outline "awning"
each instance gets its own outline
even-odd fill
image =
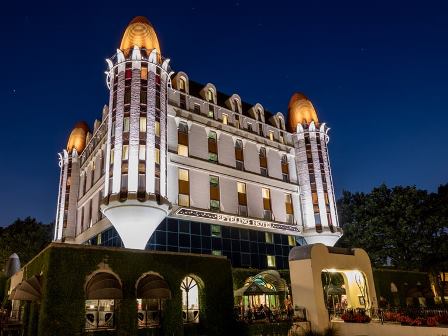
[[[163,278],[156,274],[149,274],[139,280],[137,288],[137,298],[146,299],[171,299],[171,292],[169,288],[168,284]]]
[[[121,285],[119,281],[113,274],[103,272],[97,274],[91,279],[87,285],[86,290],[86,298],[91,300],[112,299],[120,299],[123,297]]]
[[[42,280],[41,276],[34,276],[22,282],[15,288],[14,288],[9,297],[9,299],[13,300],[32,301],[38,301],[42,298],[41,289],[42,291],[41,284],[41,280]]]
[[[254,295],[260,295],[267,294],[265,295],[274,294],[278,294],[277,292],[273,290],[263,286],[257,284],[257,283],[253,282],[252,283],[244,285],[244,286],[234,291],[234,296],[237,297],[247,296]]]

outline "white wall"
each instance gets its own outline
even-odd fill
[[[272,189],[270,190],[271,198],[271,204],[274,217],[276,221],[279,221],[284,222],[286,219],[286,214],[285,197],[285,193],[279,190]]]
[[[266,148],[268,171],[269,176],[274,178],[281,179],[282,179],[281,164],[281,156],[280,156],[278,151],[270,148]]]
[[[190,206],[193,207],[205,209],[209,209],[210,201],[210,193],[209,174],[204,173],[192,170],[189,171],[190,187]]]
[[[221,206],[221,210],[226,213],[238,214],[238,203],[237,184],[237,180],[221,177],[220,178],[220,190]]]
[[[253,184],[247,183],[246,186],[247,199],[248,207],[248,214],[250,217],[263,218],[263,203],[261,187]]]
[[[256,144],[251,142],[246,141],[245,143],[244,150],[244,162],[245,170],[259,174],[260,173],[259,154]]]
[[[233,167],[235,167],[236,163],[235,154],[234,142],[233,141],[232,136],[225,133],[220,133],[218,136],[218,160],[221,164]]]
[[[196,124],[192,124],[189,133],[189,156],[200,158],[208,161],[208,139],[205,128]]]

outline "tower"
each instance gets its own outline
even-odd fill
[[[290,100],[288,108],[288,124],[289,130],[293,135],[293,142],[298,180],[301,192],[300,196],[303,222],[303,236],[308,244],[321,243],[332,247],[343,234],[339,227],[329,158],[327,145],[329,141],[328,128],[325,123],[319,123],[318,117],[315,108],[309,99],[301,93],[294,93]]]
[[[167,92],[170,76],[169,59],[162,58],[158,39],[153,27],[145,17],[137,17],[130,22],[124,33],[120,47],[112,58],[108,60],[107,82],[110,92],[108,118],[108,125],[104,195],[102,211],[116,229],[126,247],[144,249],[148,240],[162,220],[168,215],[171,205],[167,198]]]
[[[78,198],[79,182],[79,172],[80,166],[78,154],[82,153],[85,147],[89,133],[88,125],[84,122],[78,122],[75,126],[70,134],[66,148],[59,155],[60,177],[57,209],[55,229],[54,240],[59,241],[74,238],[76,233],[76,206]]]

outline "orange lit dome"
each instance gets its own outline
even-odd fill
[[[84,149],[86,145],[86,141],[87,133],[90,131],[86,122],[82,121],[77,123],[70,134],[67,145],[67,150],[70,154],[72,152],[74,148],[75,148],[78,153],[81,153]]]
[[[313,105],[309,99],[305,95],[301,93],[294,93],[291,98],[288,107],[288,127],[290,132],[295,133],[297,125],[305,123],[308,124],[312,121],[318,124],[318,119],[316,111]]]
[[[157,49],[157,53],[161,54],[160,47],[156,32],[150,22],[146,18],[142,16],[136,17],[130,22],[125,31],[120,45],[120,50],[124,52],[127,57],[134,46],[138,46],[140,48],[144,48],[149,51],[153,49]]]

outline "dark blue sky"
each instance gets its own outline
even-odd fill
[[[106,68],[105,58],[114,54],[127,23],[136,15],[147,16],[157,31],[164,56],[171,57],[173,69],[185,71],[195,81],[214,83],[218,89],[228,94],[237,93],[245,100],[252,103],[259,102],[271,111],[286,111],[290,95],[295,91],[302,91],[312,100],[322,121],[326,121],[331,128],[330,154],[336,190],[368,191],[379,183],[413,185],[433,191],[440,184],[448,182],[448,142],[445,126],[448,122],[448,1],[289,1],[273,1],[267,2],[236,0],[221,2],[158,1],[58,2],[23,1],[3,3],[0,18],[2,78],[0,82],[0,108],[4,146],[1,153],[0,225],[6,225],[16,218],[31,215],[46,223],[54,219],[59,172],[57,154],[65,145],[71,128],[79,120],[93,121],[108,100],[104,72]]]

